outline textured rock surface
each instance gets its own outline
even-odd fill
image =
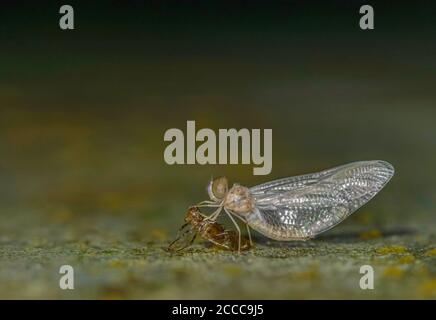
[[[62,218],[46,219],[42,226],[34,227],[36,214],[27,217],[11,215],[2,226],[0,242],[1,246],[0,293],[1,298],[168,298],[355,298],[436,298],[436,256],[435,237],[410,230],[371,230],[361,233],[351,226],[339,227],[317,240],[291,243],[267,242],[264,238],[256,237],[256,248],[241,255],[235,253],[219,251],[199,243],[179,254],[170,254],[162,250],[168,235],[167,230],[155,229],[145,234],[145,220],[140,217],[98,216],[91,219],[83,217],[75,220],[64,211]],[[59,289],[59,267],[67,263],[75,268],[75,290],[65,291]],[[363,291],[359,287],[359,267],[366,264],[373,265],[375,272],[375,289]]]

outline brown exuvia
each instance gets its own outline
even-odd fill
[[[177,238],[168,246],[168,250],[173,251],[180,251],[192,245],[197,235],[202,239],[208,241],[217,247],[221,249],[235,251],[239,249],[239,240],[238,235],[235,231],[227,230],[217,222],[209,219],[201,213],[198,207],[192,205],[189,209],[185,217],[185,224],[180,229]],[[250,248],[250,242],[244,237],[241,244],[240,250],[246,250]]]

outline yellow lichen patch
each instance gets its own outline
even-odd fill
[[[403,254],[407,253],[407,248],[406,248],[402,246],[392,246],[388,247],[383,247],[377,248],[376,253],[379,254],[383,255],[394,254]]]
[[[398,261],[401,264],[409,264],[414,262],[415,260],[414,256],[412,255],[405,255],[401,257],[400,257]]]
[[[435,297],[436,297],[436,278],[431,278],[431,279],[424,282],[420,285],[420,289],[422,293],[426,298]]]
[[[386,277],[395,278],[400,278],[404,276],[405,271],[402,269],[398,267],[393,266],[391,267],[387,267],[384,271],[383,275]]]
[[[432,256],[436,256],[436,248],[432,248],[434,249],[427,250],[425,253],[425,256],[432,257]]]
[[[359,237],[363,240],[367,240],[380,238],[382,235],[382,233],[378,230],[371,230],[367,231],[360,233]]]

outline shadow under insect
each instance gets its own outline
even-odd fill
[[[252,235],[253,240],[261,246],[266,244],[270,247],[283,248],[299,248],[316,247],[319,243],[328,244],[347,244],[356,243],[373,239],[383,239],[391,237],[416,235],[418,231],[408,228],[397,228],[395,229],[377,229],[377,235],[373,237],[368,237],[367,234],[371,233],[364,230],[351,232],[349,231],[330,234],[324,234],[318,237],[317,236],[317,241],[313,240],[285,242],[272,240],[258,235]]]
[[[167,250],[171,252],[181,251],[192,245],[197,237],[209,242],[214,246],[220,249],[232,251],[238,250],[239,243],[238,234],[234,231],[225,229],[221,224],[204,216],[201,212],[198,207],[192,205],[189,209],[185,217],[185,222],[179,230],[177,238],[169,244]],[[242,237],[240,250],[247,250],[251,248],[248,238]]]

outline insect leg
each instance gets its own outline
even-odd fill
[[[234,219],[231,213],[225,208],[224,209],[224,210],[230,218],[234,224],[238,232],[238,253],[242,252],[241,251],[241,233],[240,229],[238,225]]]
[[[208,239],[211,243],[218,247],[219,247],[223,248],[227,250],[231,250],[231,247],[223,242],[219,242],[214,239]],[[221,233],[220,235],[222,235]]]
[[[210,220],[215,221],[218,216],[222,210],[223,207],[221,205],[217,210],[213,212],[210,216],[206,217],[206,220]]]
[[[197,207],[212,207],[210,208],[216,207],[214,208],[219,207],[223,205],[219,204],[215,203],[216,204],[207,204],[197,205]]]
[[[188,232],[189,232],[189,229],[184,231],[183,233],[183,231],[188,225],[188,223],[186,223],[182,225],[178,231],[178,234],[176,239],[169,244],[169,247],[172,247],[176,242],[180,240],[183,235]]]
[[[193,236],[189,242],[189,243],[184,246],[177,249],[176,251],[181,251],[192,245],[197,235],[197,233],[193,233],[195,234]]]
[[[196,207],[209,207],[218,208],[217,210],[212,213],[212,214],[208,216],[200,212],[200,213],[205,219],[209,219],[216,218],[215,215],[217,216],[221,210],[221,205],[215,204],[217,205],[201,205]]]
[[[218,204],[214,205],[206,205],[196,206],[199,207],[206,207],[217,208],[223,206],[221,204]]]
[[[191,246],[193,243],[197,235],[197,234],[196,232],[190,241],[188,246]]]
[[[174,244],[178,241],[179,241],[180,237],[179,235],[175,240],[174,240],[168,245],[168,249],[171,249]]]
[[[197,235],[197,232],[194,230],[192,225],[188,222],[187,221],[179,230],[177,236],[177,238],[168,245],[167,249],[171,251],[180,251],[190,246],[191,246]]]
[[[250,246],[254,246],[253,245],[250,229],[248,224],[245,219],[235,214],[235,216],[241,220],[246,226],[247,232],[249,237],[250,245]]]
[[[198,207],[212,205],[216,204],[216,202],[214,201],[208,200],[204,200],[206,201],[202,201],[195,205]]]

